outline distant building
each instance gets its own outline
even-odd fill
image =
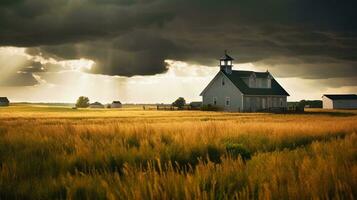
[[[201,108],[202,104],[202,102],[191,102],[189,105],[190,107],[194,109],[198,109]]]
[[[90,103],[89,108],[104,108],[104,105],[98,102],[96,102],[91,104]]]
[[[261,72],[233,70],[232,69],[234,59],[225,53],[225,54],[220,60],[220,70],[213,79],[202,92],[200,95],[203,97],[203,106],[213,106],[228,111],[236,111],[253,112],[262,110],[283,110],[287,108],[287,96],[290,96],[279,83],[274,78],[269,72]]]
[[[7,97],[0,97],[0,106],[9,106],[9,102],[10,103]]]
[[[325,109],[357,109],[357,95],[355,94],[326,94],[322,96],[323,108]]]
[[[111,108],[122,108],[122,105],[120,101],[113,101],[111,105]]]

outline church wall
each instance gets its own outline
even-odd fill
[[[243,111],[248,112],[253,112],[261,110],[264,110],[272,108],[286,108],[287,106],[287,97],[285,96],[260,96],[248,95],[244,95],[243,99],[244,105]]]
[[[219,73],[212,82],[212,83],[202,95],[203,99],[203,105],[210,105],[218,107],[223,110],[228,111],[242,111],[242,100],[243,98],[242,94],[230,80],[221,72],[219,72]],[[227,100],[229,100],[229,105],[227,105]],[[222,84],[222,80],[224,80],[224,85]],[[216,104],[214,104],[214,100],[216,100]]]

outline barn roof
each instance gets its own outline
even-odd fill
[[[95,102],[90,104],[91,105],[104,105],[99,102]]]
[[[9,103],[9,101],[7,97],[0,97],[0,102],[4,102]]]
[[[112,104],[121,104],[121,102],[119,101],[113,101]]]
[[[202,101],[193,101],[192,103],[191,101],[189,105],[194,106],[201,106],[202,105]]]
[[[222,71],[233,83],[243,94],[248,95],[277,95],[290,96],[277,81],[273,78],[271,80],[271,88],[250,88],[242,79],[242,78],[251,76],[254,72],[257,78],[266,78],[271,74],[268,72],[262,72],[244,71],[234,70],[229,74],[223,71]]]
[[[355,94],[325,94],[322,96],[325,96],[330,99],[333,100],[357,100],[357,95]]]

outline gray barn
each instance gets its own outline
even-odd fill
[[[232,70],[233,62],[234,59],[225,53],[225,55],[220,60],[220,70],[217,74],[200,95],[202,96],[204,107],[209,105],[217,107],[227,111],[234,111],[251,112],[277,109],[282,110],[287,108],[287,96],[290,96],[273,77],[269,72],[240,71]]]
[[[111,108],[122,108],[122,103],[119,101],[113,101],[111,105]]]
[[[357,109],[357,95],[355,94],[324,94],[322,98],[323,104],[323,108],[326,109]]]
[[[7,97],[0,97],[0,106],[9,106],[9,102],[10,103]]]

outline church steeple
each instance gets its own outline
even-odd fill
[[[235,60],[232,57],[227,54],[227,50],[225,50],[225,52],[224,56],[220,58],[220,70],[223,71],[228,74],[232,73],[233,60]]]

